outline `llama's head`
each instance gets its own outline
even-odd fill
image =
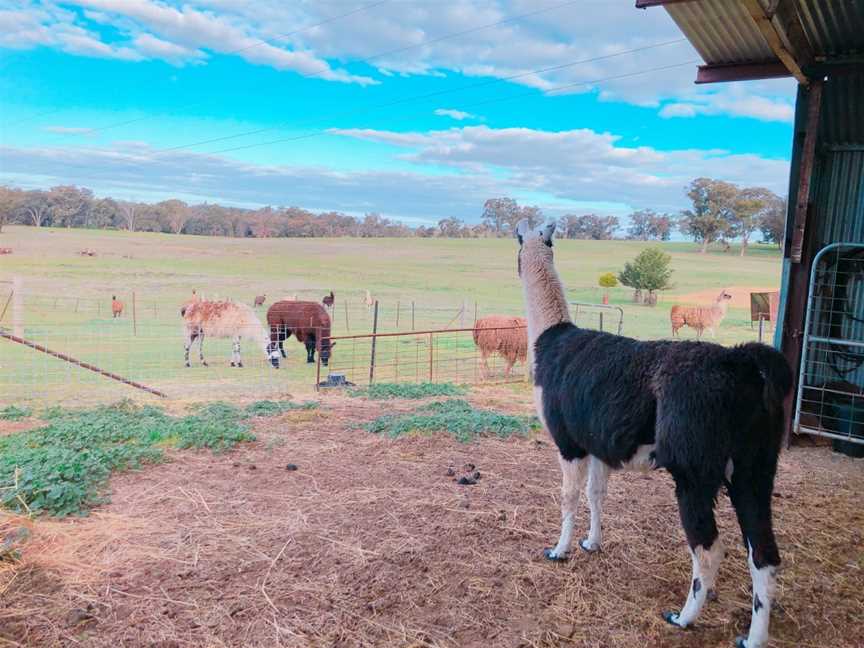
[[[731,300],[733,296],[724,288],[718,296],[716,302],[720,303]]]
[[[553,256],[552,249],[555,226],[554,222],[532,228],[528,219],[522,219],[517,225],[515,231],[516,237],[519,244],[519,250],[517,260],[517,270],[521,278],[523,269],[538,268],[552,263]]]
[[[336,343],[331,341],[329,337],[322,337],[320,345],[320,359],[323,366],[328,366],[329,362],[332,352],[332,350]]]

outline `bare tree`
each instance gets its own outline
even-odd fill
[[[140,205],[134,202],[122,201],[118,201],[117,204],[124,219],[126,225],[126,229],[131,232],[135,231],[137,220],[140,216]]]

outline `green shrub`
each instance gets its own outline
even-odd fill
[[[415,400],[430,397],[457,396],[463,395],[467,392],[464,387],[449,383],[377,383],[369,386],[350,390],[349,395],[357,397],[364,397],[372,400],[409,399]]]
[[[25,407],[24,408],[13,405],[10,405],[0,410],[0,420],[7,420],[14,421],[23,419],[32,416],[32,410]]]

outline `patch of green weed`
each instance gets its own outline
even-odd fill
[[[0,410],[0,420],[5,420],[14,421],[23,419],[32,416],[32,410],[25,407],[18,407],[14,405],[10,405]]]
[[[0,505],[19,512],[47,513],[58,516],[85,514],[90,507],[105,501],[104,490],[111,473],[137,468],[145,464],[163,461],[165,448],[207,448],[217,451],[229,449],[240,442],[254,440],[246,420],[252,416],[269,416],[290,409],[309,408],[308,404],[301,405],[260,401],[244,409],[225,403],[210,403],[183,417],[173,417],[153,406],[138,406],[126,400],[111,406],[82,410],[66,410],[54,407],[44,415],[47,425],[37,429],[0,437]]]
[[[245,417],[266,416],[274,416],[288,411],[317,409],[320,405],[314,401],[309,401],[301,403],[295,403],[287,401],[277,401],[264,400],[257,401],[247,406],[244,410]]]
[[[406,399],[420,399],[431,397],[461,396],[466,393],[465,387],[449,383],[377,383],[369,386],[350,390],[349,395],[357,397],[363,397],[373,400]]]
[[[391,438],[416,433],[448,432],[461,442],[468,442],[480,436],[494,436],[505,438],[514,435],[527,435],[534,425],[530,418],[502,414],[492,411],[475,409],[466,401],[459,398],[425,404],[413,412],[381,416],[362,427],[366,430],[378,434],[384,434]]]

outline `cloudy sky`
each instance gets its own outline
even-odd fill
[[[572,211],[623,214],[641,206],[673,211],[685,206],[684,184],[700,174],[786,193],[795,88],[791,80],[697,87],[692,83],[699,58],[663,10],[636,11],[633,0],[85,0],[75,2],[0,0],[0,182],[29,188],[74,183],[120,198],[154,200],[170,197],[245,205],[296,205],[316,210],[335,209],[357,214],[374,211],[412,223],[434,222],[449,215],[477,222],[485,198],[507,195],[542,207],[551,215]]]

